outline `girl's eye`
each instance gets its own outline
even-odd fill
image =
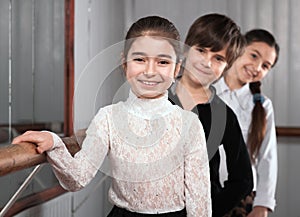
[[[138,62],[144,62],[144,59],[142,58],[134,58],[133,61]]]
[[[254,59],[258,58],[257,57],[257,55],[253,53],[252,52],[251,57]]]
[[[166,60],[159,60],[159,64],[164,65],[170,64],[170,61]]]
[[[263,69],[268,71],[269,69],[270,71],[270,66],[267,64],[263,64],[262,67]]]

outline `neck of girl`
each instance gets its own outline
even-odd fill
[[[234,89],[239,89],[245,85],[246,83],[241,82],[238,78],[237,76],[237,72],[232,71],[232,69],[231,69],[225,73],[224,74],[224,78],[225,82],[231,91],[236,90]]]

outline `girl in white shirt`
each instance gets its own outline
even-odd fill
[[[254,178],[254,191],[251,197],[254,197],[253,206],[249,202],[250,196],[244,203],[250,204],[250,209],[246,209],[245,213],[249,217],[264,217],[268,216],[268,211],[273,211],[275,206],[275,195],[277,175],[277,145],[274,118],[273,108],[271,100],[261,94],[260,85],[262,80],[276,63],[278,59],[279,51],[279,47],[272,34],[265,30],[261,29],[255,29],[246,33],[245,36],[247,43],[244,54],[235,61],[231,68],[224,73],[224,77],[219,80],[215,85],[218,94],[233,110],[237,116],[245,139],[252,162],[252,166]],[[237,209],[231,212],[228,216],[241,216],[235,213]]]
[[[155,16],[151,16],[140,19],[131,26],[127,34],[123,54],[123,66],[127,80],[131,87],[129,97],[125,102],[121,102],[101,108],[93,119],[86,132],[86,137],[79,152],[72,158],[62,141],[57,135],[47,132],[38,132],[30,131],[13,140],[14,144],[24,141],[36,143],[38,153],[46,152],[48,160],[61,184],[66,190],[75,191],[87,185],[95,175],[99,169],[112,177],[112,185],[109,191],[109,199],[115,205],[108,217],[153,216],[182,216],[206,217],[211,216],[210,181],[208,159],[204,132],[201,124],[196,115],[191,112],[185,111],[169,102],[167,90],[170,86],[180,67],[179,55],[180,51],[179,36],[178,31],[172,23],[166,19]]]

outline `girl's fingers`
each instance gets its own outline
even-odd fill
[[[46,146],[46,148],[42,148],[41,150],[47,150],[52,147],[53,143],[52,135],[51,134],[47,132],[32,131],[28,131],[23,134],[15,138],[12,142],[12,144],[17,144],[23,142],[29,142],[34,143],[38,146]]]
[[[28,130],[30,131],[27,131],[23,134],[21,135],[28,135],[29,134],[38,132],[39,131],[34,131]]]
[[[41,154],[46,151],[44,147],[41,145],[39,145],[36,149],[39,154]]]
[[[12,144],[17,144],[23,142],[27,142],[36,143],[40,142],[40,139],[39,132],[30,131],[32,132],[30,132],[28,131],[23,134],[13,139]]]
[[[50,150],[53,146],[53,140],[52,135],[48,132],[32,131],[28,131],[23,134],[15,138],[12,142],[12,144],[18,144],[24,142],[26,142],[35,143],[37,147],[36,148],[37,152],[40,154],[41,154],[46,151]]]

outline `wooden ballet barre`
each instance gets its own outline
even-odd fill
[[[6,146],[0,147],[0,176],[3,176],[13,172],[19,171],[28,168],[44,163],[47,161],[45,154],[41,154],[37,153],[35,144],[25,142],[21,144],[13,144]],[[62,139],[72,156],[81,149],[80,148],[75,137],[66,137]]]

